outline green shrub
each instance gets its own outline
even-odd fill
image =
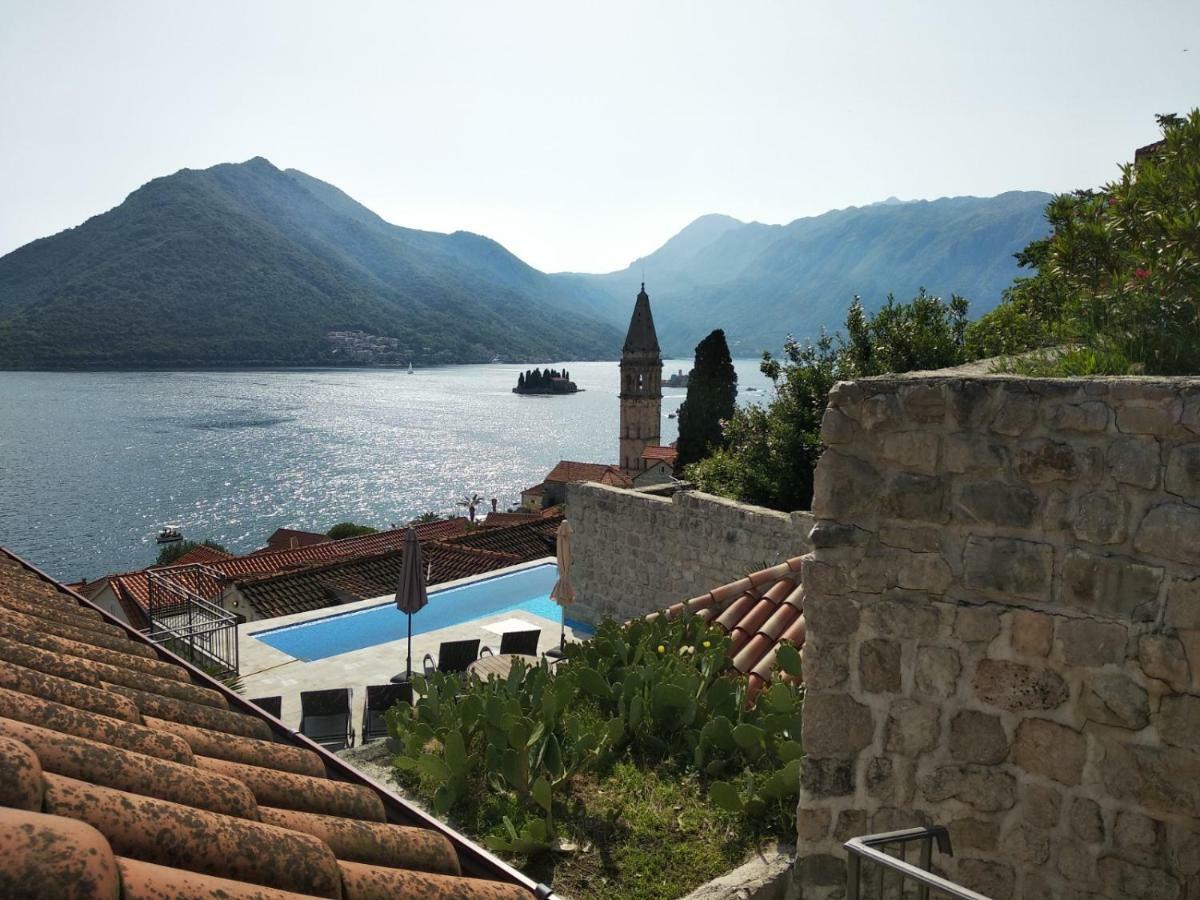
[[[335,540],[366,535],[373,534],[378,531],[374,527],[348,522],[343,522],[337,524],[329,529],[325,536]]]
[[[185,554],[200,546],[205,546],[224,553],[228,553],[225,547],[213,540],[205,540],[201,542],[183,540],[165,545],[160,549],[154,565],[161,566],[169,565]]]

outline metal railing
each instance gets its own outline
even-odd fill
[[[933,844],[936,840],[939,854],[952,855],[948,832],[943,826],[929,826],[853,838],[843,845],[847,851],[847,900],[865,900],[870,897],[903,899],[910,896],[920,900],[951,898],[955,900],[990,900],[985,896],[963,887],[931,872]],[[878,870],[877,893],[868,893],[871,870]],[[908,861],[908,847],[916,843],[916,864]],[[915,889],[906,894],[908,887]]]
[[[219,603],[224,587],[223,574],[199,564],[148,571],[148,608],[149,628],[146,636],[151,643],[162,645],[218,678],[238,675],[239,665],[236,615],[222,608]]]

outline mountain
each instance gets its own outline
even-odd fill
[[[868,310],[878,309],[890,291],[901,301],[910,299],[921,286],[944,297],[956,292],[970,299],[972,317],[995,307],[1004,289],[1020,271],[1012,255],[1048,231],[1042,212],[1051,195],[1039,192],[1008,192],[992,198],[959,197],[925,201],[901,201],[893,197],[870,206],[839,210],[781,225],[745,223],[726,216],[711,215],[698,218],[654,252],[618,272],[601,275],[557,274],[558,283],[618,325],[628,318],[629,302],[644,271],[661,345],[667,355],[690,356],[695,344],[714,328],[724,328],[734,356],[756,356],[764,349],[777,350],[788,332],[802,338],[841,327],[853,295],[859,294]]]
[[[434,363],[488,361],[495,357],[523,361],[611,358],[618,353],[623,329],[602,320],[566,286],[530,267],[489,238],[464,232],[441,234],[393,226],[331,185],[295,170],[280,170],[261,157],[242,163],[179,172],[144,184],[117,207],[59,234],[38,240],[0,258],[0,367],[287,365],[371,361]]]

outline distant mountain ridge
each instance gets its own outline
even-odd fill
[[[874,309],[890,291],[905,300],[921,286],[938,293],[969,296],[974,316],[992,307],[1018,270],[1011,255],[1047,230],[1042,214],[1049,194],[1015,191],[992,198],[959,197],[928,201],[884,201],[773,226],[716,215],[701,216],[649,255],[609,274],[541,273],[487,237],[462,231],[444,234],[394,226],[332,185],[295,170],[281,170],[259,156],[246,162],[178,172],[146,183],[115,208],[63,232],[28,244],[0,258],[0,368],[167,367],[389,363],[530,362],[616,358],[643,269],[664,353],[685,357],[712,328],[723,327],[736,357],[778,348],[788,332],[802,337],[840,326],[854,293]]]
[[[786,333],[806,338],[841,326],[853,295],[860,295],[868,309],[879,308],[889,292],[906,301],[922,287],[946,297],[955,292],[970,298],[973,317],[994,307],[1019,270],[1012,255],[1048,231],[1043,212],[1051,195],[1040,192],[1009,192],[990,198],[962,197],[909,201],[893,198],[867,206],[837,210],[782,225],[769,225],[712,214],[695,220],[657,250],[620,271],[603,275],[563,274],[556,276],[586,294],[600,311],[610,304],[628,309],[629,288],[645,274],[664,351],[676,356],[690,355],[692,347],[714,327],[725,328],[733,355],[744,357],[779,348]]]
[[[59,234],[30,243],[0,259],[0,367],[295,365],[381,360],[353,358],[327,336],[335,331],[388,337],[390,362],[432,363],[610,358],[619,350],[621,331],[582,307],[574,309],[564,289],[487,238],[463,232],[447,235],[391,225],[334,187],[295,170],[281,171],[263,158],[178,173],[148,182],[115,208]]]

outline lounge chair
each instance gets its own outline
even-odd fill
[[[536,656],[541,633],[540,629],[526,631],[514,632],[506,632],[502,634],[499,651],[499,655],[516,654],[531,656]],[[481,657],[484,653],[491,655],[493,652],[490,648],[485,646],[480,652]]]
[[[366,688],[367,693],[360,739],[362,744],[388,736],[388,731],[384,716],[386,712],[398,703],[413,704],[413,692],[411,683],[402,684],[372,685]]]
[[[267,696],[256,698],[250,698],[249,702],[253,703],[272,716],[277,719],[281,718],[281,696]]]
[[[351,715],[352,693],[350,688],[333,689],[301,692],[302,715],[299,732],[327,749],[335,751],[354,745],[354,732],[351,726]]]
[[[468,666],[478,658],[480,641],[476,639],[457,641],[445,642],[440,645],[438,657],[436,664],[431,654],[426,653],[423,664],[427,676],[435,671],[443,673],[461,673],[466,671]]]

